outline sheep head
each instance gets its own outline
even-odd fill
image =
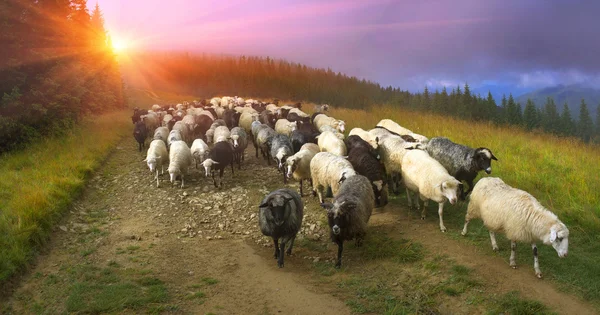
[[[350,224],[348,215],[346,215],[348,210],[350,210],[356,207],[356,204],[346,201],[339,202],[338,200],[333,203],[329,202],[322,203],[321,207],[327,210],[328,223],[331,229],[331,233],[334,235],[339,235],[342,231],[342,229],[348,228]]]
[[[463,184],[457,180],[453,178],[446,180],[439,184],[439,189],[441,190],[441,194],[453,205],[455,204],[458,198],[458,196],[462,190],[462,186]]]
[[[490,174],[492,170],[491,167],[491,160],[496,160],[497,162],[497,159],[489,149],[481,147],[482,148],[477,148],[475,151],[475,156],[473,157],[477,166],[478,170],[483,170],[488,174]]]
[[[205,176],[207,176],[207,177],[211,174],[212,170],[212,166],[215,165],[219,164],[220,163],[209,158],[202,162],[202,164],[205,169]]]
[[[236,148],[239,147],[238,138],[239,140],[239,135],[231,135],[231,140],[233,141],[233,145],[235,149]]]
[[[297,166],[297,160],[296,156],[292,156],[288,158],[285,163],[287,167],[287,177],[290,178],[291,178],[293,173],[295,170]]]
[[[556,251],[559,257],[562,258],[566,257],[568,253],[568,241],[569,231],[565,225],[561,222],[555,223],[557,224],[552,225],[549,232],[544,239],[543,242],[548,245],[551,244]]]
[[[283,171],[285,171],[284,168],[284,164],[289,156],[290,152],[285,148],[280,148],[277,152],[274,158],[278,164],[278,168]]]
[[[272,221],[275,225],[280,226],[287,221],[291,213],[290,208],[286,207],[287,203],[293,199],[291,198],[287,198],[281,195],[273,195],[258,206],[264,209],[264,213],[268,221]]]

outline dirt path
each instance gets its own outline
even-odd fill
[[[48,250],[39,257],[37,266],[23,279],[23,283],[7,303],[14,314],[35,313],[40,309],[53,313],[82,310],[75,300],[80,295],[72,281],[84,283],[88,278],[116,274],[140,282],[140,275],[151,275],[166,287],[168,298],[158,298],[151,304],[159,310],[195,314],[207,313],[228,314],[347,314],[351,312],[345,302],[325,292],[333,292],[317,286],[309,267],[314,262],[309,249],[298,246],[294,255],[286,258],[285,269],[278,269],[273,258],[269,240],[262,236],[257,226],[256,206],[264,194],[283,185],[280,176],[275,169],[256,159],[251,144],[246,153],[246,163],[233,179],[227,168],[223,190],[215,190],[212,181],[193,168],[185,188],[173,187],[162,177],[161,187],[157,187],[132,139],[125,138],[91,180],[83,195],[56,231]],[[423,244],[431,255],[444,254],[473,269],[492,291],[502,293],[518,289],[526,297],[540,301],[559,313],[594,314],[594,307],[570,295],[557,291],[551,282],[535,279],[528,268],[513,270],[501,259],[470,245],[454,240],[440,233],[434,220],[421,221],[407,215],[406,209],[390,206],[374,215],[370,224],[381,227],[392,236],[412,239]],[[320,243],[327,243],[327,233],[314,198],[304,197],[307,207],[301,237]],[[81,268],[98,267],[95,273],[78,273]],[[321,255],[333,260],[334,250]],[[134,307],[132,313],[139,313]]]

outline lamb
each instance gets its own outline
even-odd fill
[[[278,119],[275,125],[275,131],[279,134],[285,135],[285,136],[289,137],[293,131],[297,129],[297,122],[291,122],[286,119]]]
[[[293,178],[299,182],[300,186],[300,195],[303,196],[303,180],[307,179],[310,180],[312,187],[312,182],[310,170],[310,162],[315,155],[319,152],[319,147],[313,144],[304,144],[298,152],[291,156],[287,158],[286,162],[287,170],[287,178]]]
[[[138,143],[139,149],[140,153],[145,146],[145,142],[147,137],[148,131],[146,126],[143,121],[136,121],[135,124],[133,134],[134,137]]]
[[[330,234],[331,240],[338,245],[338,251],[337,260],[335,267],[340,269],[342,261],[343,243],[354,239],[357,247],[361,245],[362,241],[366,235],[366,230],[374,205],[374,197],[370,181],[365,177],[361,175],[357,175],[349,178],[342,183],[338,193],[335,197],[332,203],[322,203],[321,206],[327,210],[328,223],[331,230]]]
[[[445,202],[448,201],[452,204],[456,203],[461,183],[453,177],[449,175],[445,168],[438,162],[422,150],[409,150],[404,156],[402,162],[401,171],[402,179],[406,187],[407,196],[409,207],[413,207],[410,195],[410,191],[416,192],[425,203],[422,211],[421,218],[425,219],[426,209],[428,204],[428,200],[432,200],[438,203],[439,224],[441,232],[446,232],[446,228],[443,223],[443,207]],[[416,208],[419,209],[419,203],[417,198],[416,203]]]
[[[181,188],[184,188],[184,176],[188,173],[188,169],[192,162],[192,155],[190,149],[184,141],[175,141],[171,143],[169,157],[169,161],[170,161],[168,169],[170,176],[170,180],[173,186],[177,175],[181,175]]]
[[[342,157],[326,152],[320,152],[314,156],[310,163],[310,170],[312,181],[313,191],[313,195],[317,194],[320,203],[323,203],[323,193],[327,188],[331,188],[334,195],[338,192],[341,183],[348,178],[349,178],[357,174],[349,161]]]
[[[487,177],[479,180],[476,184],[471,194],[465,219],[465,224],[462,232],[463,236],[467,234],[467,227],[470,220],[478,218],[482,219],[484,225],[488,228],[493,250],[498,252],[498,247],[496,242],[495,233],[503,231],[511,242],[510,267],[516,268],[515,250],[517,241],[531,243],[534,259],[534,267],[537,278],[543,278],[539,266],[536,242],[539,241],[554,248],[561,259],[568,255],[568,241],[569,231],[565,225],[559,220],[555,214],[545,208],[530,194],[522,190],[511,187],[498,178]]]
[[[233,141],[234,153],[234,159],[238,164],[240,170],[241,168],[241,163],[244,159],[244,152],[248,145],[247,134],[243,128],[238,127],[234,127],[231,131],[231,140]]]
[[[289,137],[281,134],[276,134],[278,135],[273,136],[270,147],[270,156],[277,162],[278,168],[283,174],[284,184],[287,184],[287,179],[284,165],[285,165],[286,160],[289,156],[293,155],[293,151],[292,144]]]
[[[231,134],[229,128],[226,126],[219,126],[215,128],[213,139],[213,143],[217,143],[223,141],[227,141],[231,138]]]
[[[159,164],[161,167],[161,174],[165,173],[164,172],[164,164],[167,164],[169,161],[169,155],[166,145],[163,141],[159,139],[154,139],[150,144],[145,161],[146,161],[149,168],[152,173],[156,172],[155,180],[156,178],[157,187],[159,187],[158,168]]]
[[[208,157],[209,153],[209,148],[207,144],[201,139],[195,139],[192,144],[191,149],[191,153],[194,160],[196,169],[198,168],[198,163],[200,162],[201,163]]]
[[[155,130],[153,139],[156,140],[161,140],[166,144],[164,145],[168,145],[168,141],[169,131],[167,127],[159,127]]]
[[[223,177],[224,170],[227,165],[231,165],[232,175],[234,174],[233,159],[233,146],[228,142],[226,141],[216,142],[213,148],[210,152],[210,157],[202,163],[205,169],[205,176],[212,174],[213,183],[215,187],[223,187],[222,177]],[[219,170],[219,185],[217,185],[214,174],[215,170]]]
[[[388,119],[383,119],[376,125],[379,127],[383,127],[387,129],[400,135],[409,135],[416,139],[418,142],[425,143],[428,141],[428,138],[422,135],[414,133],[414,132],[401,126],[392,120]]]
[[[284,253],[287,245],[287,254],[291,255],[295,238],[302,225],[303,215],[303,203],[300,196],[295,192],[286,188],[276,190],[268,194],[261,202],[259,206],[259,225],[263,235],[272,237],[275,249],[274,256],[277,261],[278,268],[284,268]]]
[[[332,127],[342,133],[345,131],[345,122],[341,120],[338,120],[332,117],[330,117],[324,114],[318,114],[312,120],[314,125],[319,129],[320,129],[320,127],[324,125],[328,125]]]
[[[355,146],[348,152],[348,160],[352,165],[356,172],[361,175],[367,177],[372,186],[373,193],[374,193],[376,206],[381,207],[387,205],[387,185],[385,185],[384,177],[384,173],[382,170],[382,166],[377,158],[377,155],[374,155],[372,147],[365,142],[364,146]],[[350,136],[354,138],[358,136]]]
[[[336,137],[334,133],[329,131],[322,132],[317,138],[319,147],[322,152],[329,152],[339,156],[345,156],[347,151],[344,141]]]
[[[349,136],[356,135],[358,136],[370,144],[374,149],[378,149],[378,143],[379,139],[378,137],[373,135],[367,131],[361,128],[354,128],[349,132]]]
[[[491,164],[491,160],[497,160],[490,149],[482,147],[475,149],[462,145],[453,142],[447,138],[441,137],[437,137],[429,140],[426,146],[426,150],[430,155],[444,166],[450,175],[461,181],[466,181],[469,187],[467,191],[461,194],[461,199],[464,200],[468,194],[473,190],[473,181],[476,177],[479,171],[483,170],[488,174],[492,172]]]

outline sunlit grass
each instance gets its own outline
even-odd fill
[[[0,172],[2,176],[0,183],[0,281],[6,280],[29,261],[38,247],[46,241],[53,226],[75,198],[79,195],[92,171],[97,168],[119,140],[131,131],[131,122],[129,118],[129,111],[120,111],[112,113],[83,119],[79,125],[62,136],[52,137],[30,145],[24,150],[7,154],[0,158]]]

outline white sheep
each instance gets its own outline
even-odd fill
[[[442,232],[446,232],[446,228],[443,223],[443,207],[445,202],[448,201],[452,204],[456,203],[460,189],[461,183],[453,177],[449,175],[446,169],[437,161],[428,155],[428,153],[422,150],[410,150],[404,154],[402,162],[401,171],[402,179],[406,187],[407,196],[409,207],[413,207],[410,195],[410,191],[418,193],[421,200],[425,201],[421,216],[424,220],[429,199],[438,203],[439,225]],[[419,209],[419,202],[416,198],[416,208]]]
[[[214,133],[213,138],[214,139],[213,143],[216,143],[222,141],[228,141],[230,138],[230,129],[225,126],[219,126],[214,129]]]
[[[155,104],[151,106],[152,110],[156,112],[161,110],[163,108],[160,106],[161,105]]]
[[[332,117],[330,117],[324,114],[319,114],[315,116],[313,120],[313,124],[320,130],[321,126],[328,125],[332,127],[342,133],[345,131],[345,122],[341,120],[338,120]]]
[[[181,175],[181,188],[184,188],[184,175],[188,174],[188,169],[191,164],[193,160],[190,148],[187,145],[184,141],[174,141],[171,145],[169,156],[170,163],[169,164],[168,171],[170,175],[170,180],[173,185],[177,175]]]
[[[210,104],[211,104],[216,107],[220,106],[221,98],[217,97],[213,97],[212,99],[211,97]]]
[[[167,141],[167,145],[169,149],[171,145],[171,144],[176,141],[183,141],[183,138],[179,130],[171,130],[168,136]]]
[[[537,278],[543,278],[539,266],[536,242],[540,241],[544,244],[553,246],[560,258],[566,257],[568,253],[568,241],[569,231],[565,225],[559,220],[555,214],[545,208],[530,194],[522,190],[511,187],[498,178],[486,177],[479,180],[471,193],[463,230],[461,234],[466,235],[469,221],[478,218],[482,219],[483,223],[489,231],[493,250],[498,251],[495,235],[496,232],[504,232],[506,236],[511,242],[510,267],[516,268],[515,250],[517,241],[531,244],[534,258],[534,267]]]
[[[164,172],[164,164],[167,164],[169,161],[169,153],[167,152],[167,148],[164,142],[160,139],[156,139],[151,142],[149,147],[145,161],[146,161],[149,168],[152,173],[156,172],[155,177],[157,183],[157,187],[159,187],[158,166],[162,167],[161,168],[161,176]]]
[[[195,139],[193,142],[190,150],[193,158],[194,159],[196,168],[198,168],[198,163],[202,163],[208,156],[209,152],[209,148],[207,144],[201,139]]]
[[[165,143],[165,146],[169,144],[168,143],[169,131],[167,127],[159,127],[155,130],[153,139],[156,140],[156,139],[161,140]]]
[[[351,164],[347,159],[327,152],[320,152],[314,156],[310,163],[310,170],[313,188],[313,195],[316,191],[320,203],[323,203],[323,192],[327,190],[330,186],[335,197],[341,184],[344,180],[352,176],[357,175]]]
[[[168,126],[168,124],[173,118],[174,117],[170,114],[165,114],[163,117],[162,122],[162,126]]]
[[[382,119],[377,125],[377,126],[385,128],[402,136],[403,135],[409,135],[413,137],[413,138],[422,143],[426,143],[428,140],[428,138],[422,135],[412,132],[412,131],[401,126],[397,123],[390,119]]]
[[[287,158],[286,162],[285,162],[287,170],[287,178],[293,178],[299,182],[300,186],[300,195],[303,196],[303,180],[308,179],[312,182],[311,178],[310,167],[310,162],[315,155],[319,152],[319,148],[315,144],[310,143],[303,145],[297,153]]]
[[[251,126],[254,121],[258,121],[259,117],[258,113],[247,112],[243,112],[240,117],[239,123],[239,127],[243,128],[246,132],[248,134],[252,134],[252,130]]]
[[[146,115],[141,115],[140,118],[144,123],[145,124],[148,131],[148,135],[154,135],[154,133],[155,129],[159,127],[161,123],[157,114],[152,112],[150,112]]]
[[[339,139],[332,131],[326,131],[322,133],[317,137],[319,147],[321,152],[328,152],[340,156],[345,156],[347,152],[346,146],[343,140]]]
[[[273,104],[269,104],[264,108],[274,114],[275,113],[278,111],[279,107],[277,105]]]
[[[345,135],[342,133],[341,133],[336,129],[328,125],[324,125],[319,128],[319,132],[322,133],[328,131],[333,133],[338,139],[343,140],[345,139]]]
[[[187,142],[190,141],[191,135],[191,133],[189,127],[182,121],[177,121],[173,126],[172,130],[177,130],[180,132],[182,139],[182,140]]]
[[[378,137],[361,128],[354,128],[349,132],[349,136],[353,135],[357,135],[358,136],[367,142],[375,149],[377,149],[379,145],[378,143],[379,139]]]
[[[298,108],[295,108],[295,107],[291,109],[290,110],[288,114],[294,113],[301,117],[309,117],[311,116],[307,114]]]
[[[294,130],[296,130],[297,126],[297,122],[291,122],[286,119],[278,119],[275,125],[275,130],[278,134],[282,134],[287,136],[289,137]]]

